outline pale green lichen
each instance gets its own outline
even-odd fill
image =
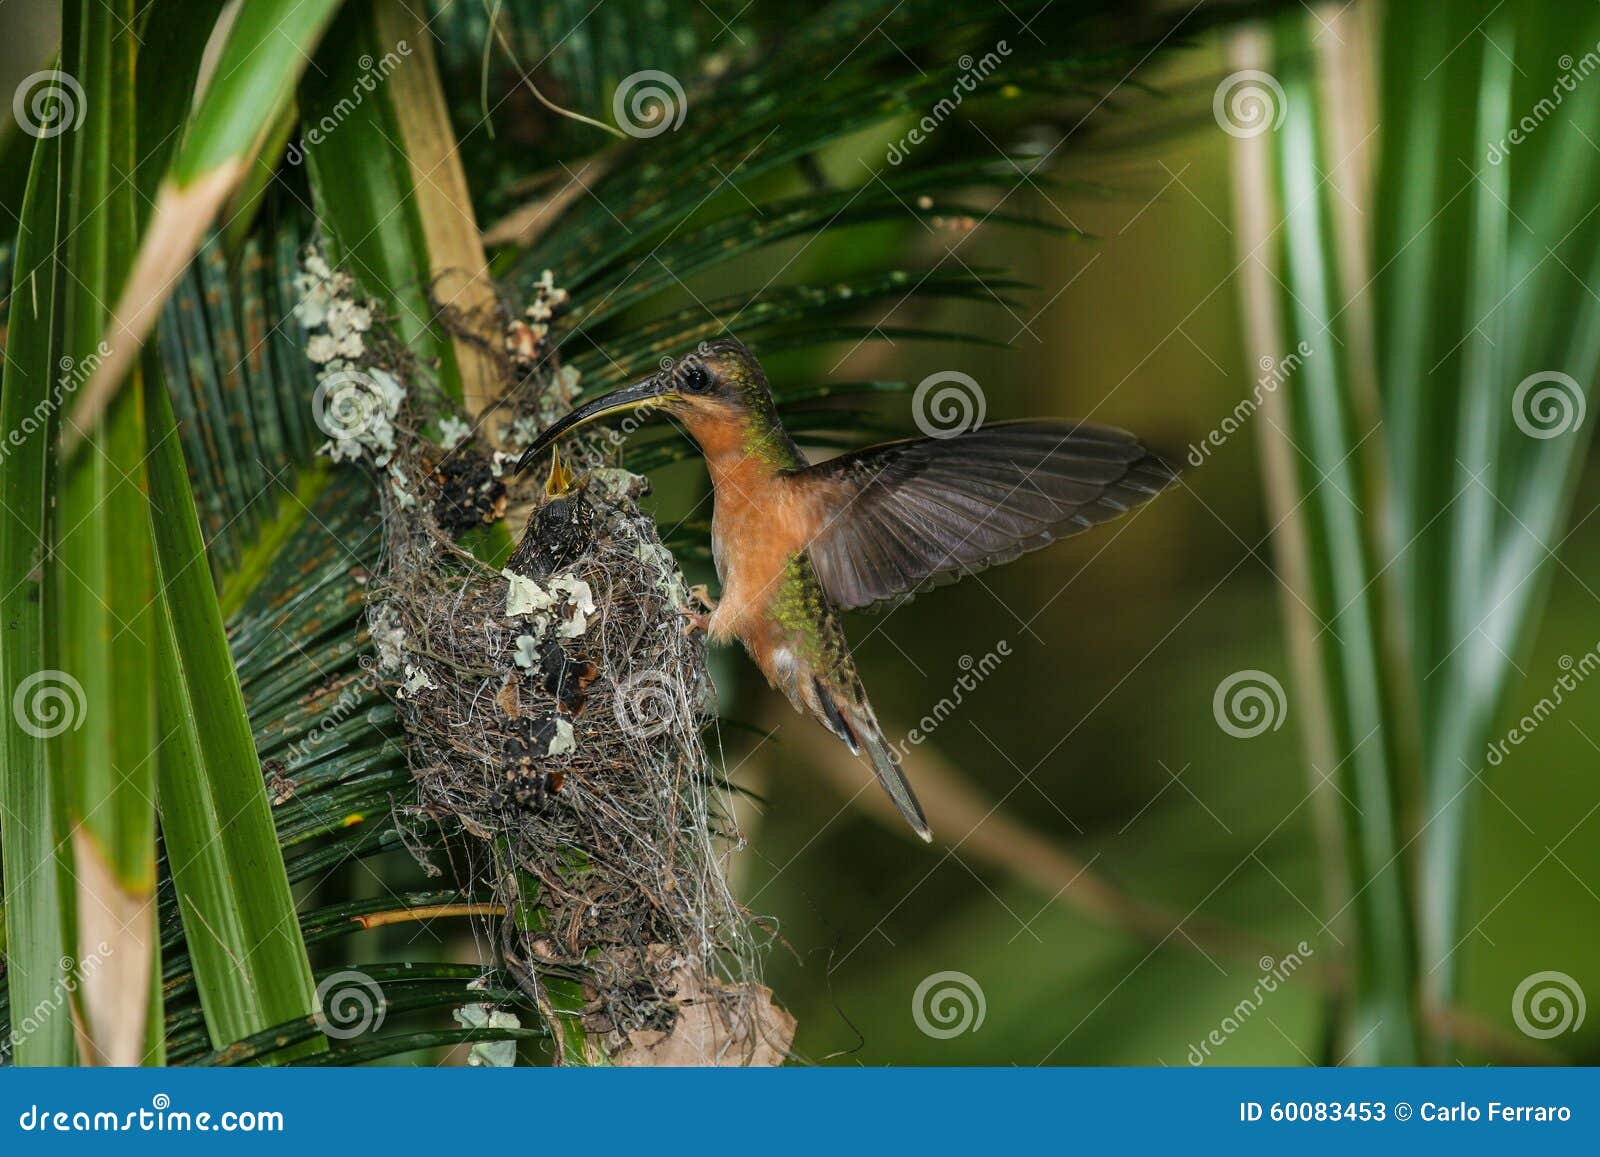
[[[407,664],[405,670],[405,681],[398,694],[403,698],[415,698],[421,691],[437,688],[438,684],[434,681],[425,669],[419,665]]]
[[[447,450],[452,450],[472,434],[472,429],[467,422],[451,414],[440,420],[440,445]]]
[[[556,577],[550,581],[551,592],[565,596],[568,609],[556,631],[559,638],[577,638],[587,631],[589,617],[597,613],[590,585],[585,581],[570,575]]]
[[[385,605],[379,607],[369,618],[369,629],[376,653],[380,669],[386,671],[398,671],[404,664],[406,636],[392,608]]]
[[[568,754],[575,750],[576,746],[575,733],[572,723],[566,719],[558,716],[555,720],[555,732],[550,741],[547,750],[547,755],[554,756]]]
[[[556,600],[535,581],[506,568],[501,573],[508,581],[505,613],[507,617],[519,617],[543,612],[555,606]]]
[[[515,1013],[484,1003],[476,1003],[452,1011],[453,1018],[465,1029],[518,1029],[522,1027],[520,1019]],[[517,1045],[514,1040],[474,1042],[468,1053],[468,1065],[476,1067],[511,1067],[515,1065]]]

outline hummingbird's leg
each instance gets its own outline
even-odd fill
[[[692,602],[704,609],[698,612],[692,611],[685,612],[686,622],[685,629],[688,634],[704,634],[708,632],[709,626],[710,612],[715,610],[718,604],[716,599],[710,593],[706,584],[696,584],[687,589]]]

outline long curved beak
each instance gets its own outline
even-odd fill
[[[519,472],[527,467],[546,449],[571,430],[611,414],[642,408],[672,400],[676,395],[672,390],[665,388],[661,379],[653,376],[602,396],[573,410],[540,434],[533,444],[529,446],[519,460],[517,466]]]

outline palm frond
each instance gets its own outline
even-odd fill
[[[1348,902],[1358,942],[1349,1041],[1361,1056],[1403,1064],[1425,1055],[1417,1008],[1458,1001],[1469,842],[1491,733],[1520,659],[1528,653],[1589,437],[1582,419],[1600,371],[1594,253],[1600,161],[1562,136],[1600,133],[1600,105],[1550,100],[1550,64],[1574,35],[1573,15],[1545,6],[1476,5],[1385,7],[1381,21],[1352,12],[1346,34],[1380,42],[1383,123],[1381,160],[1371,164],[1375,124],[1359,121],[1359,102],[1328,108],[1318,91],[1363,91],[1362,55],[1291,13],[1276,26],[1271,71],[1283,81],[1284,123],[1257,174],[1275,172],[1281,193],[1284,297],[1257,317],[1257,351],[1274,358],[1310,348],[1285,390],[1291,421],[1268,436],[1283,460],[1305,462],[1279,506],[1304,525],[1303,548],[1293,561],[1305,572],[1319,702],[1341,791]],[[1517,141],[1518,112],[1543,102],[1563,120]],[[1583,43],[1600,33],[1592,15],[1581,20]]]
[[[889,315],[857,322],[868,308],[956,293],[1003,306],[1002,289],[966,267],[950,241],[932,269],[891,271],[843,266],[807,272],[839,275],[838,295],[781,281],[794,256],[760,292],[701,300],[684,283],[692,278],[703,284],[728,262],[788,242],[805,251],[811,240],[856,228],[893,226],[914,237],[936,219],[968,219],[1066,233],[1059,221],[1025,211],[1013,191],[1029,182],[1042,191],[1052,184],[1038,161],[1013,155],[1005,142],[953,122],[898,164],[888,162],[888,149],[914,120],[960,103],[962,116],[980,123],[987,109],[1003,108],[1008,118],[1072,108],[1075,128],[1093,113],[1104,94],[1158,47],[1171,47],[1240,11],[1224,6],[1177,18],[1098,3],[1030,4],[953,12],[935,3],[841,3],[825,6],[785,29],[778,53],[752,48],[716,76],[687,78],[683,130],[602,147],[589,170],[570,160],[553,184],[584,189],[541,218],[532,244],[510,246],[495,257],[495,269],[515,285],[551,268],[577,302],[558,345],[566,360],[585,371],[585,393],[608,389],[652,356],[678,352],[695,341],[732,328],[764,350],[924,334],[889,324]],[[850,139],[869,153],[842,156],[831,179],[817,161]],[[903,285],[851,285],[877,275],[903,278]],[[667,318],[647,319],[676,300],[686,303]],[[1048,50],[1018,27],[1025,22],[1048,41]],[[962,76],[981,61],[981,83]],[[948,340],[978,340],[978,334],[942,334]],[[1076,145],[1069,132],[1052,152]]]

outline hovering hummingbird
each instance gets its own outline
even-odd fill
[[[543,432],[518,461],[520,471],[567,432],[599,418],[646,406],[681,421],[707,462],[714,494],[711,542],[722,597],[716,602],[700,587],[695,594],[710,613],[691,616],[715,643],[738,638],[772,685],[782,690],[797,710],[810,713],[859,756],[864,750],[878,779],[907,822],[925,842],[933,838],[925,817],[874,714],[851,657],[839,612],[889,604],[1109,520],[1154,496],[1176,475],[1127,432],[1090,423],[1045,419],[993,423],[954,435],[889,442],[810,465],[782,424],[763,370],[751,352],[736,339],[705,344],[659,373],[577,407]]]

